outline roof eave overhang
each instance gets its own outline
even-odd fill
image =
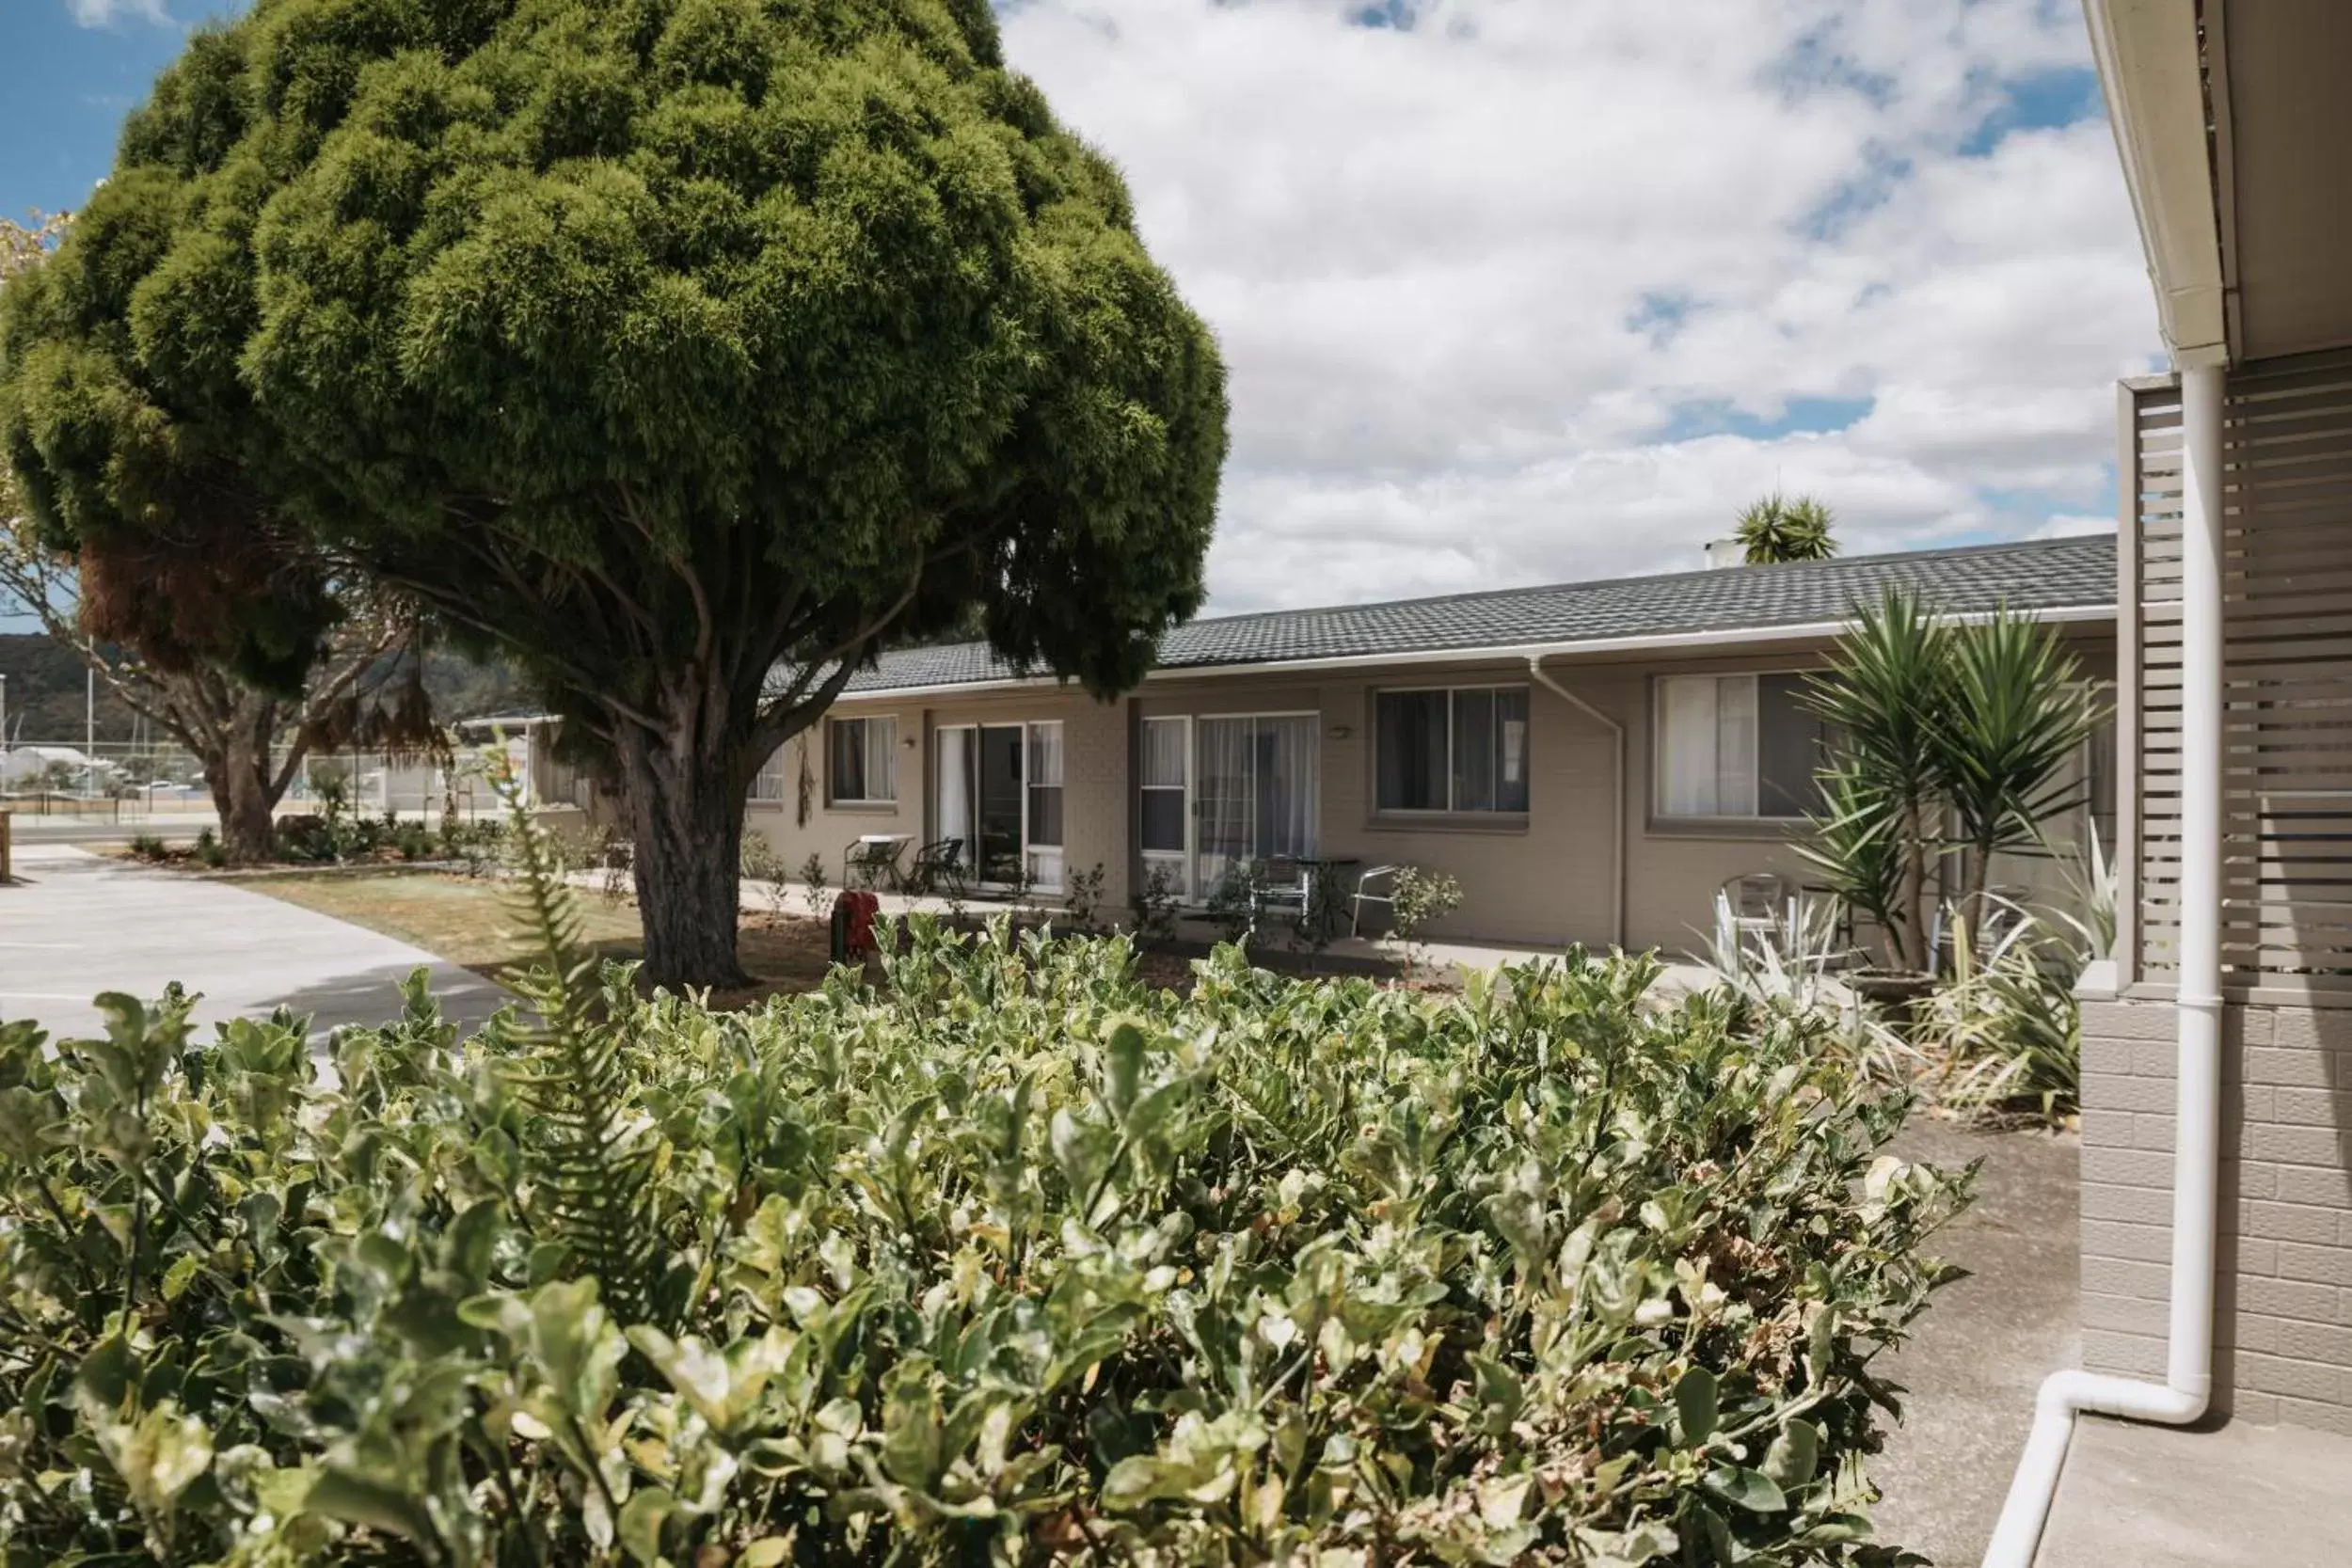
[[[2206,96],[2198,34],[2198,8],[2189,0],[2084,0],[2091,44],[2156,298],[2161,330],[2177,367],[2224,364],[2230,357],[2217,185],[2208,134]]]
[[[1851,619],[1769,626],[1706,629],[1606,638],[1157,668],[1146,674],[1146,683],[1274,673],[1306,673],[1453,664],[1471,664],[1648,653],[1666,654],[1780,645],[1836,639],[1852,627]],[[1031,690],[1069,685],[1057,676],[1039,675],[859,689],[843,694],[843,703]],[[2116,606],[2106,603],[2038,609],[2026,613],[2038,622],[2056,624],[2112,622]],[[1940,618],[1954,624],[1977,624],[1990,619],[1994,611],[1974,611]]]

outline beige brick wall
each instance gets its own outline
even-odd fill
[[[2352,1009],[2234,1004],[2225,1008],[2223,1153],[2216,1318],[2216,1402],[2242,1419],[2306,1425],[2352,1435]],[[2087,1001],[2083,1006],[2082,1300],[2085,1365],[2095,1370],[2159,1378],[2164,1374],[2170,1212],[2174,1015],[2168,1001]]]
[[[1122,910],[1127,896],[1128,787],[1130,750],[1124,704],[1097,702],[1075,689],[1041,688],[1030,691],[966,697],[943,705],[907,699],[841,702],[828,718],[894,716],[898,741],[896,802],[887,805],[829,805],[822,724],[805,733],[811,783],[809,820],[798,820],[796,740],[786,746],[784,800],[749,803],[745,827],[769,836],[795,878],[811,852],[823,858],[829,878],[840,879],[845,847],[866,833],[905,833],[918,845],[939,836],[932,816],[931,766],[935,730],[939,725],[1059,721],[1064,724],[1064,862],[1066,874],[1086,872],[1099,863],[1104,868],[1106,913]]]

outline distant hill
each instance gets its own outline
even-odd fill
[[[8,732],[12,740],[80,745],[85,736],[86,668],[74,651],[41,633],[0,635],[0,676],[5,676]],[[122,743],[134,739],[135,715],[102,684],[97,688],[97,739]]]
[[[12,740],[79,745],[85,737],[85,669],[76,653],[43,634],[0,634],[0,675],[7,678],[6,704],[8,731]],[[425,656],[423,682],[437,716],[447,721],[538,706],[537,699],[513,670],[498,663],[485,664],[452,654],[437,653]],[[143,722],[102,684],[97,689],[97,740],[121,743],[142,737],[136,727]]]

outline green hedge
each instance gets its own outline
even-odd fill
[[[936,1563],[1870,1562],[1866,1470],[1888,1402],[1868,1372],[1942,1277],[1920,1243],[1964,1197],[1965,1180],[1881,1155],[1903,1107],[1874,1097],[1807,1020],[1716,996],[1645,1011],[1651,963],[1582,955],[1450,998],[1272,977],[1220,951],[1186,999],[1140,988],[1123,942],[960,941],[919,924],[876,990],[840,973],[820,991],[734,1016],[634,992],[620,974],[535,984],[546,1025],[508,1018],[462,1040],[416,979],[398,1022],[336,1036],[322,1064],[296,1020],[236,1023],[199,1044],[179,997],[151,1008],[111,997],[109,1037],[48,1048],[28,1025],[0,1028],[0,1525],[9,1562]],[[561,901],[538,883],[552,936],[564,934]]]

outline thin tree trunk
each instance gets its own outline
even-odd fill
[[[713,703],[696,703],[700,711],[680,720],[661,743],[636,726],[623,726],[619,755],[625,809],[634,843],[633,877],[644,939],[643,974],[651,983],[671,987],[735,988],[749,983],[737,954],[739,863],[744,805],[735,754],[741,747],[728,745]]]

